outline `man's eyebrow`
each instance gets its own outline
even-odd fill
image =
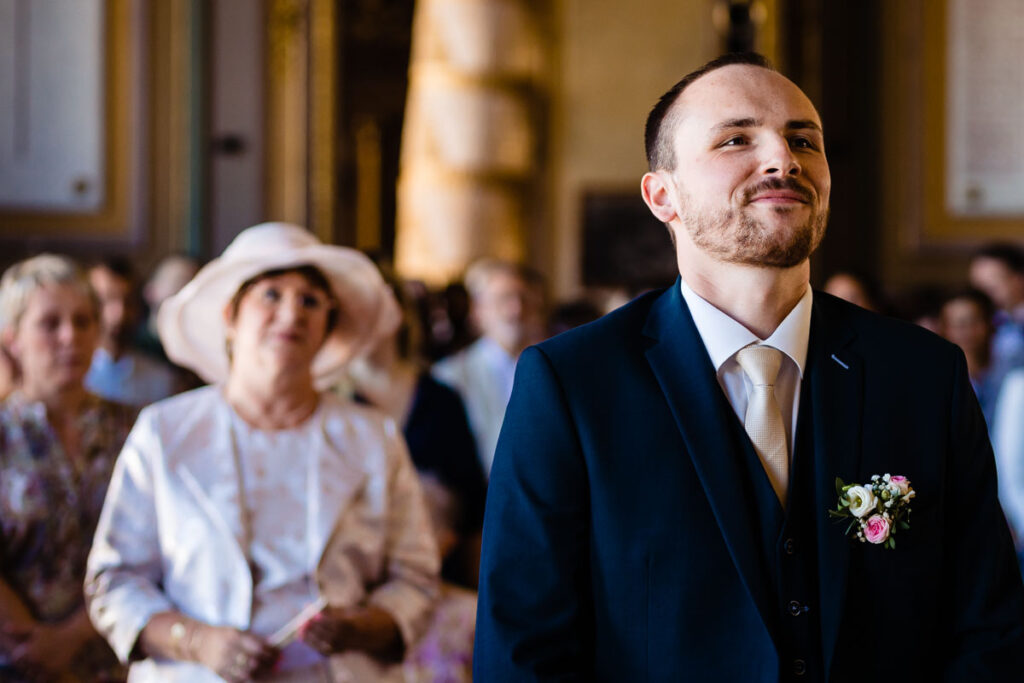
[[[759,119],[747,117],[749,118],[741,118],[724,120],[715,125],[712,129],[713,133],[721,132],[727,130],[739,128],[746,128],[755,127],[761,125],[761,121]]]
[[[724,120],[715,125],[712,129],[713,134],[728,130],[745,128],[758,127],[764,124],[760,119],[750,117],[746,118],[740,118]],[[809,129],[822,132],[821,126],[813,120],[809,119],[803,119],[801,120],[793,120],[787,121],[785,127],[790,130],[804,130]]]
[[[786,128],[794,130],[811,129],[820,133],[823,132],[821,126],[815,121],[807,119],[808,120],[792,120],[787,122]]]

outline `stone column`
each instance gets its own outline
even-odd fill
[[[410,80],[397,194],[396,268],[402,275],[438,285],[459,277],[470,262],[484,255],[520,261],[526,256],[527,226],[532,214],[539,157],[542,104],[539,81],[543,61],[541,4],[525,0],[420,0],[414,17]]]

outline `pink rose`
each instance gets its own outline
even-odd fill
[[[899,490],[901,496],[907,494],[910,489],[910,481],[904,476],[900,475],[890,476],[890,484],[895,485]]]
[[[883,543],[888,539],[890,532],[890,522],[880,515],[876,514],[867,519],[864,525],[864,535],[866,540],[873,544],[879,544]]]

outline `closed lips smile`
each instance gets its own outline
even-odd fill
[[[780,203],[787,203],[791,202],[808,203],[808,198],[798,192],[786,190],[777,190],[760,193],[754,196],[751,201],[754,202]]]

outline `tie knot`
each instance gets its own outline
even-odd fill
[[[772,347],[763,345],[750,345],[738,351],[736,357],[739,364],[755,386],[762,385],[773,386],[777,377],[782,359],[782,352]]]

